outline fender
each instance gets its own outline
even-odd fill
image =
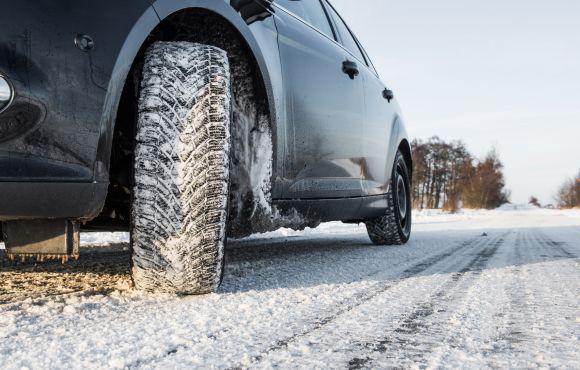
[[[94,165],[94,180],[98,183],[108,183],[109,179],[109,166],[115,121],[119,104],[125,83],[134,61],[148,36],[160,22],[156,12],[151,5],[145,11],[135,24],[127,36],[119,53],[113,69],[107,90],[104,107],[101,118],[100,131],[97,154]],[[104,198],[100,201],[104,202]]]
[[[138,20],[126,38],[115,64],[107,91],[105,107],[103,111],[97,156],[94,169],[94,177],[96,182],[103,183],[108,183],[109,177],[110,159],[115,121],[119,103],[127,77],[147,38],[161,22],[174,13],[189,9],[204,9],[215,13],[223,17],[235,27],[242,36],[252,52],[256,60],[265,85],[269,104],[272,128],[275,133],[278,126],[274,95],[269,71],[264,55],[248,25],[240,15],[227,1],[207,0],[150,0],[151,5]]]
[[[387,158],[387,173],[390,174],[392,173],[395,157],[402,144],[406,146],[405,150],[408,150],[409,155],[411,153],[411,149],[408,137],[402,117],[399,115],[397,115],[394,120],[392,124],[391,136],[389,140],[389,145],[390,151]],[[412,160],[409,156],[409,162],[410,166],[409,171],[412,176]],[[389,184],[391,180],[390,176],[387,184]]]

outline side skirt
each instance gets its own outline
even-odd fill
[[[306,219],[320,222],[337,221],[349,222],[375,218],[384,215],[388,207],[386,195],[377,195],[375,196],[327,199],[286,199],[274,200],[274,205],[279,209],[285,213],[290,213],[295,210]]]

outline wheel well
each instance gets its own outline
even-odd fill
[[[403,139],[399,145],[398,150],[402,153],[405,160],[405,162],[409,171],[410,181],[412,181],[413,169],[413,164],[411,148],[409,143],[407,139]]]
[[[138,109],[139,86],[146,51],[151,44],[158,41],[187,41],[216,46],[226,51],[230,60],[232,78],[237,81],[232,86],[234,105],[234,121],[247,123],[240,132],[232,133],[232,137],[238,137],[238,146],[244,145],[246,152],[253,141],[264,141],[262,136],[268,135],[272,141],[269,105],[264,80],[253,52],[237,29],[225,18],[211,11],[196,8],[183,10],[173,14],[162,21],[149,35],[134,61],[124,85],[115,122],[110,163],[108,194],[102,211],[99,216],[85,225],[85,229],[128,230],[130,226],[131,198],[133,157]],[[249,156],[241,149],[234,152],[241,152],[231,160],[234,165],[232,177],[236,179],[232,185],[235,215],[229,217],[239,220],[247,218],[241,211],[248,207],[256,214],[255,195],[251,191],[255,187],[249,174],[253,172],[251,167],[257,167],[255,156]],[[260,197],[271,201],[269,191],[264,190]],[[250,227],[231,221],[229,222],[241,230]]]

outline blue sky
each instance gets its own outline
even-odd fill
[[[405,1],[383,0],[331,0],[364,45],[385,83],[395,91],[403,109],[410,136],[424,138],[437,135],[445,139],[462,139],[474,154],[483,155],[492,145],[498,149],[505,165],[507,186],[512,192],[512,202],[523,203],[534,193],[544,203],[550,203],[559,183],[580,171],[580,0],[495,0],[477,1],[471,0]]]

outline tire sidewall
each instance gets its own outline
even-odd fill
[[[396,222],[397,230],[396,230],[403,244],[407,242],[410,239],[412,222],[412,212],[411,189],[410,178],[407,166],[403,156],[400,152],[397,152],[393,167],[391,179],[391,191],[394,213],[394,217]],[[407,213],[405,218],[406,220],[405,228],[402,227],[402,221],[400,216],[397,186],[397,173],[398,167],[402,169],[402,175],[406,189],[407,195]]]

